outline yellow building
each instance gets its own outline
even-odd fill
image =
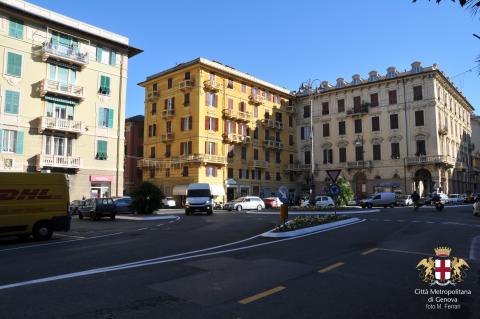
[[[145,82],[138,84],[145,88],[145,118],[144,159],[137,164],[143,168],[144,180],[153,182],[161,186],[166,195],[177,196],[177,201],[182,200],[189,183],[204,182],[211,184],[218,201],[226,201],[242,195],[274,195],[280,188],[281,194],[287,194],[286,190],[291,190],[290,196],[294,196],[294,177],[288,172],[287,167],[296,160],[295,139],[295,114],[290,102],[291,95],[289,90],[269,83],[220,63],[202,58],[198,58],[148,77]]]
[[[142,51],[130,46],[127,38],[26,2],[17,0],[0,0],[0,67],[2,74],[0,78],[0,171],[62,172],[68,175],[71,199],[79,199],[83,196],[123,195],[123,165],[125,106],[128,59]]]

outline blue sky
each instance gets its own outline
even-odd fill
[[[480,53],[480,40],[473,37],[472,33],[480,34],[480,15],[475,17],[458,5],[446,0],[440,5],[424,0],[414,4],[409,0],[398,0],[290,1],[241,1],[146,1],[88,0],[76,1],[54,0],[29,0],[33,3],[86,22],[129,37],[131,44],[146,51],[130,60],[127,99],[127,116],[144,113],[144,92],[137,84],[147,76],[180,63],[200,56],[219,61],[272,83],[294,90],[304,81],[317,78],[334,82],[338,76],[350,80],[353,74],[358,73],[367,78],[368,71],[375,70],[383,74],[388,66],[395,66],[400,70],[408,69],[413,61],[418,60],[427,66],[437,63],[449,76],[459,75],[453,79],[480,115],[480,80],[478,69],[458,75],[466,70],[476,66],[475,60]]]

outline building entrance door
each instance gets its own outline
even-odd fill
[[[235,188],[231,187],[230,187],[228,188],[227,189],[227,201],[233,201],[235,198]]]

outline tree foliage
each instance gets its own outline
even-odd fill
[[[335,202],[337,206],[340,206],[347,205],[349,201],[353,199],[354,195],[353,191],[350,184],[346,178],[342,176],[341,176],[337,179],[336,183],[339,187],[340,188],[340,192],[338,196],[336,197]],[[328,195],[332,196],[331,195],[328,190]]]
[[[139,214],[152,214],[156,210],[160,208],[161,204],[161,200],[165,197],[163,193],[160,188],[151,183],[147,182],[144,182],[137,187],[132,194],[133,202],[132,204],[135,210]]]
[[[470,9],[475,15],[480,7],[480,0],[459,0],[458,2],[462,7],[466,7]],[[444,0],[435,0],[437,4],[438,4]],[[454,0],[450,0],[455,3],[458,1]],[[417,0],[412,0],[412,2],[417,2]]]

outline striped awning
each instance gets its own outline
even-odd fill
[[[74,106],[78,105],[76,101],[61,97],[55,96],[46,95],[45,98],[46,101],[57,103],[61,103],[67,105]]]
[[[80,69],[78,66],[71,64],[67,63],[54,59],[50,59],[47,61],[51,64],[54,64],[58,66],[71,69],[77,71]]]

